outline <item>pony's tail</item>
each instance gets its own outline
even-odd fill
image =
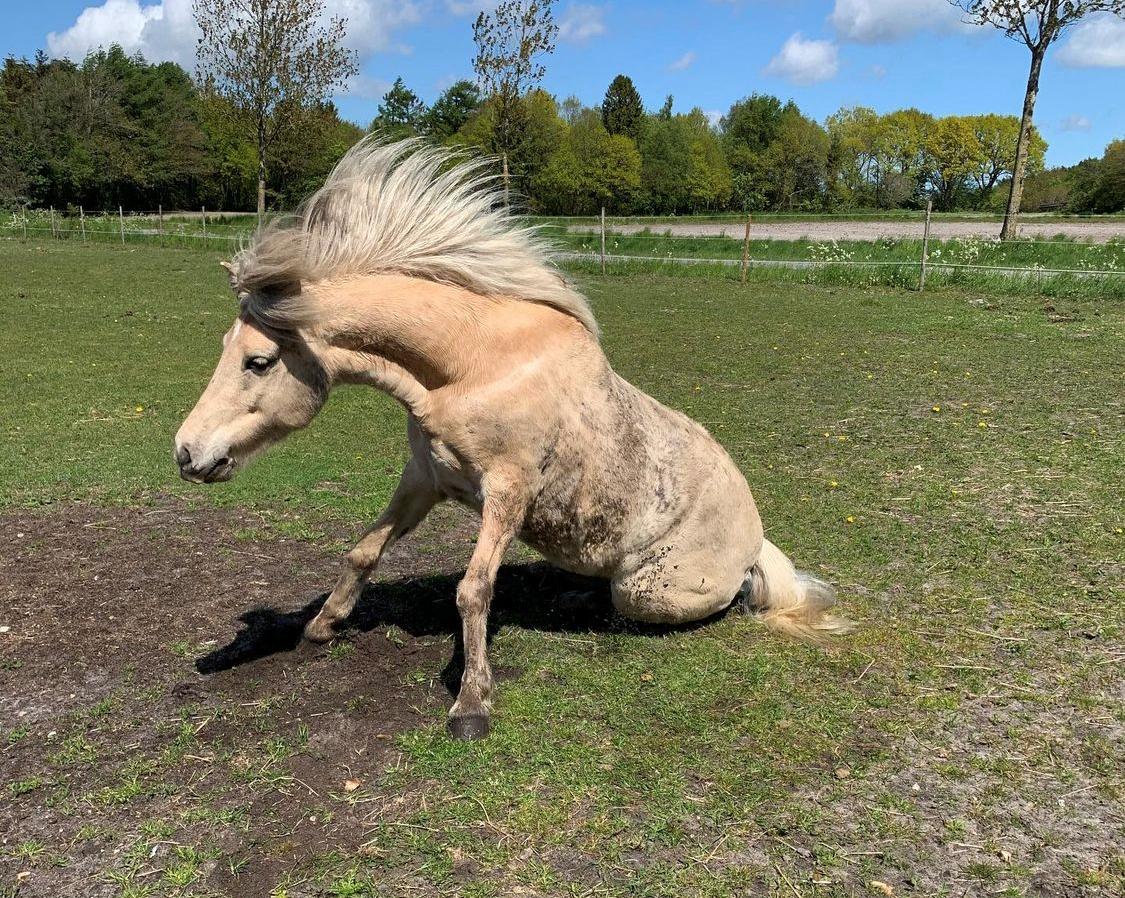
[[[853,624],[845,618],[828,612],[835,602],[835,592],[830,585],[804,572],[797,571],[788,557],[769,540],[765,540],[758,560],[745,580],[741,594],[744,608],[753,613],[770,629],[808,643],[823,645],[830,636],[846,633],[853,629]]]

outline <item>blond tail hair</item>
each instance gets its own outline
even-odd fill
[[[835,592],[830,585],[804,572],[798,571],[787,556],[769,540],[765,540],[758,560],[748,576],[743,587],[743,602],[748,611],[752,611],[769,629],[807,643],[823,645],[830,636],[847,633],[855,627],[848,619],[828,612],[835,602]]]

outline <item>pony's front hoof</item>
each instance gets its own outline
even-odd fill
[[[448,720],[448,729],[452,738],[459,741],[478,740],[486,738],[490,731],[490,721],[488,715],[479,713],[450,716]]]
[[[303,633],[305,639],[311,642],[318,643],[324,643],[330,641],[336,634],[336,629],[334,625],[321,619],[320,617],[316,617],[305,626]]]

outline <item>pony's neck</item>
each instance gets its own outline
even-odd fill
[[[326,283],[306,288],[323,309],[322,322],[316,329],[323,344],[323,360],[334,382],[372,385],[388,393],[419,418],[424,417],[428,392],[472,376],[484,342],[495,335],[496,309],[503,300],[488,299],[454,287],[408,277],[387,275],[354,279],[341,284]]]

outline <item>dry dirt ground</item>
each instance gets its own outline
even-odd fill
[[[0,895],[51,898],[143,894],[147,875],[167,889],[170,867],[207,892],[246,898],[269,895],[284,872],[329,851],[355,851],[394,795],[369,795],[355,806],[329,799],[395,765],[394,738],[446,705],[461,673],[453,586],[471,551],[473,530],[467,514],[445,509],[383,564],[377,596],[370,587],[350,621],[363,640],[316,647],[300,640],[302,628],[321,604],[341,564],[336,547],[285,539],[258,541],[239,536],[247,515],[168,503],[146,508],[114,509],[74,505],[0,515],[0,719],[7,737],[0,751]],[[507,565],[498,583],[496,625],[521,619],[527,609],[508,609],[508,597],[534,589],[603,602],[592,614],[608,616],[609,596],[590,593],[589,582],[535,564]],[[185,826],[221,823],[231,816],[219,849],[245,860],[235,867],[197,856],[176,857]],[[566,625],[565,601],[550,611],[562,617],[526,622],[534,626]],[[144,847],[145,857],[129,858],[129,843]],[[245,810],[246,794],[262,795]],[[435,545],[425,533],[443,533]]]
[[[823,219],[804,221],[764,221],[752,223],[752,235],[755,239],[796,240],[807,239],[819,241],[858,240],[874,241],[884,238],[922,238],[922,221],[898,220],[835,220]],[[1023,239],[1053,239],[1062,236],[1072,239],[1103,243],[1116,239],[1125,239],[1125,219],[1113,221],[1072,221],[1038,220],[1031,216],[1023,218],[1019,235]],[[630,235],[648,229],[657,233],[668,232],[675,236],[723,236],[742,238],[744,226],[740,223],[706,222],[665,223],[651,225],[623,223],[611,223],[612,231]],[[1000,223],[996,221],[943,221],[939,219],[931,224],[931,238],[941,240],[971,236],[993,238],[999,235]],[[589,230],[589,227],[577,227],[573,230]]]

